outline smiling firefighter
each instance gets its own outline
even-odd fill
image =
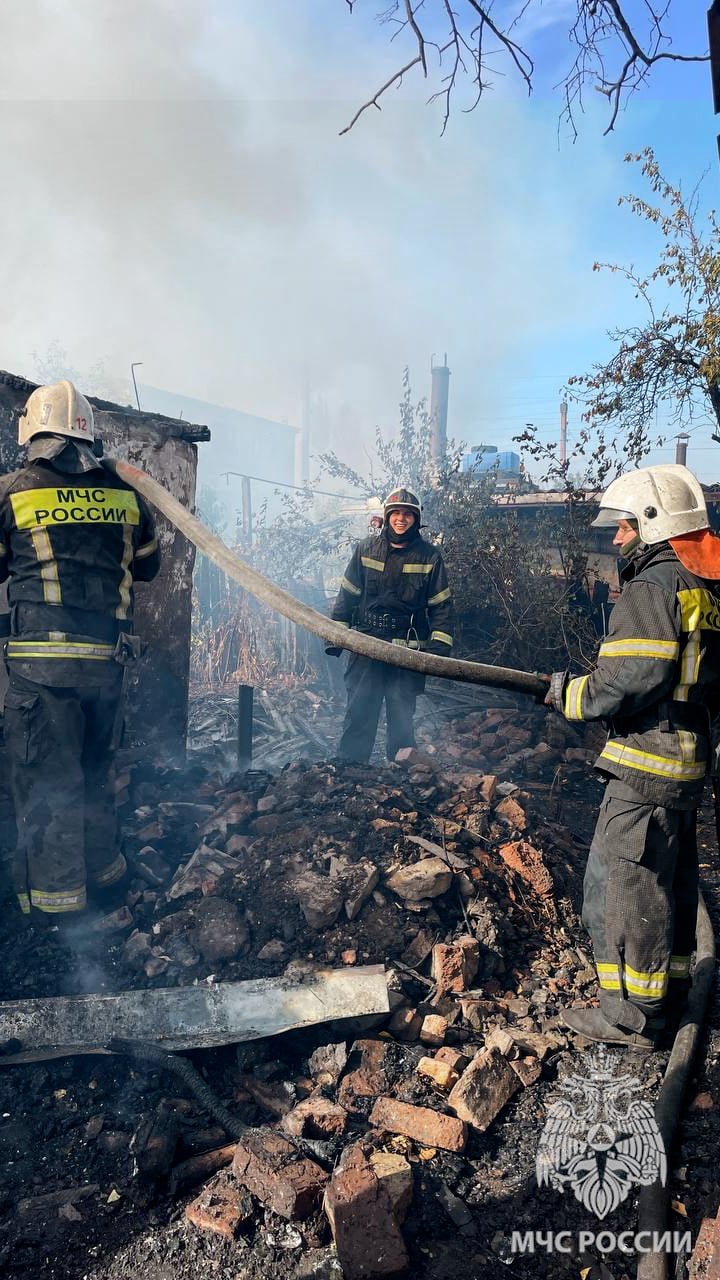
[[[4,733],[9,756],[18,835],[13,878],[21,910],[35,925],[73,920],[86,907],[89,895],[109,903],[123,885],[127,869],[119,844],[110,773],[122,720],[123,664],[139,649],[132,633],[133,582],[152,580],[159,569],[159,551],[152,518],[141,497],[100,460],[92,407],[69,381],[34,390],[19,421],[19,443],[28,447],[23,468],[0,479],[0,581],[9,580],[10,634],[5,647],[9,682],[5,698]]]
[[[401,486],[390,493],[383,504],[383,528],[358,545],[346,569],[332,612],[332,620],[394,645],[401,645],[449,658],[453,647],[451,593],[440,549],[420,536],[421,506],[419,499],[410,489]],[[413,720],[417,696],[424,690],[424,676],[416,671],[394,667],[373,658],[350,653],[346,670],[347,708],[338,754],[343,759],[367,763],[373,750],[383,700],[386,708],[388,759],[393,760],[398,750],[415,745]],[[326,651],[337,655],[342,651],[331,645]]]

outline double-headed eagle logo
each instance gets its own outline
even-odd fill
[[[652,1103],[637,1096],[645,1089],[640,1080],[630,1074],[618,1074],[621,1059],[602,1048],[583,1055],[585,1074],[570,1074],[557,1083],[564,1096],[551,1103],[540,1140],[536,1163],[537,1182],[541,1186],[549,1184],[562,1193],[568,1185],[578,1201],[602,1220],[625,1200],[634,1187],[666,1182],[667,1164],[663,1140],[655,1120]]]

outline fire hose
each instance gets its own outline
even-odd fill
[[[260,601],[319,637],[327,644],[426,675],[520,692],[542,701],[548,686],[548,678],[532,673],[451,658],[445,658],[391,643],[347,628],[301,602],[246,563],[161,485],[146,473],[128,463],[114,460],[111,466],[224,573]],[[657,1120],[667,1149],[670,1146],[699,1037],[714,969],[714,940],[703,898],[698,907],[698,937],[697,962],[687,1012],[675,1040],[656,1107]],[[643,1230],[663,1230],[666,1222],[667,1198],[664,1188],[658,1184],[642,1191],[639,1209],[639,1227]],[[668,1254],[654,1254],[641,1257],[637,1280],[665,1280],[668,1274]]]
[[[230,578],[263,603],[318,636],[329,645],[346,649],[366,657],[431,676],[494,687],[524,693],[542,701],[548,687],[548,678],[531,673],[459,659],[442,657],[388,642],[346,627],[298,600],[249,565],[180,503],[165,487],[141,470],[126,462],[112,460],[112,469],[164,515],[181,533]]]

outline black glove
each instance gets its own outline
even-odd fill
[[[568,673],[566,670],[562,672],[556,672],[551,675],[549,688],[544,700],[546,705],[553,707],[558,712],[564,715],[564,693],[568,678]]]
[[[432,655],[447,658],[452,657],[452,651],[447,645],[439,641],[431,641],[422,647],[425,652]]]
[[[324,651],[326,655],[336,657],[341,655],[343,651],[342,647],[338,646],[334,646],[326,646]]]

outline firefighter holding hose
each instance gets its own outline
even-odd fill
[[[19,443],[28,448],[24,467],[0,479],[0,583],[9,580],[10,632],[5,648],[9,683],[5,698],[4,733],[10,764],[18,836],[13,868],[14,884],[21,910],[34,925],[68,922],[83,911],[90,893],[101,903],[118,892],[127,873],[119,845],[110,773],[121,722],[123,667],[137,652],[137,638],[132,635],[133,582],[152,580],[159,568],[158,543],[149,509],[130,484],[100,462],[92,408],[69,381],[35,389],[19,419]]]
[[[583,920],[592,938],[600,990],[599,1008],[566,1010],[563,1021],[574,1031],[591,1040],[651,1050],[680,1014],[689,988],[698,896],[696,817],[711,759],[711,723],[720,710],[720,539],[711,533],[702,486],[686,467],[670,463],[636,470],[612,482],[602,497],[595,527],[616,527],[614,543],[625,564],[620,573],[623,586],[593,671],[577,678],[563,671],[553,674],[546,701],[570,721],[605,721],[610,735],[595,765],[608,780],[591,847],[584,882]]]
[[[410,489],[401,486],[390,493],[383,505],[383,528],[357,545],[346,570],[332,612],[332,620],[388,643],[449,657],[452,649],[452,604],[445,566],[439,549],[420,536],[421,503]],[[424,676],[416,671],[391,666],[373,658],[350,653],[346,670],[347,709],[338,754],[342,759],[367,763],[374,745],[383,699],[386,707],[388,759],[393,760],[399,749],[415,745],[413,720],[417,696],[424,690]],[[342,650],[332,645],[326,651],[337,656]]]

